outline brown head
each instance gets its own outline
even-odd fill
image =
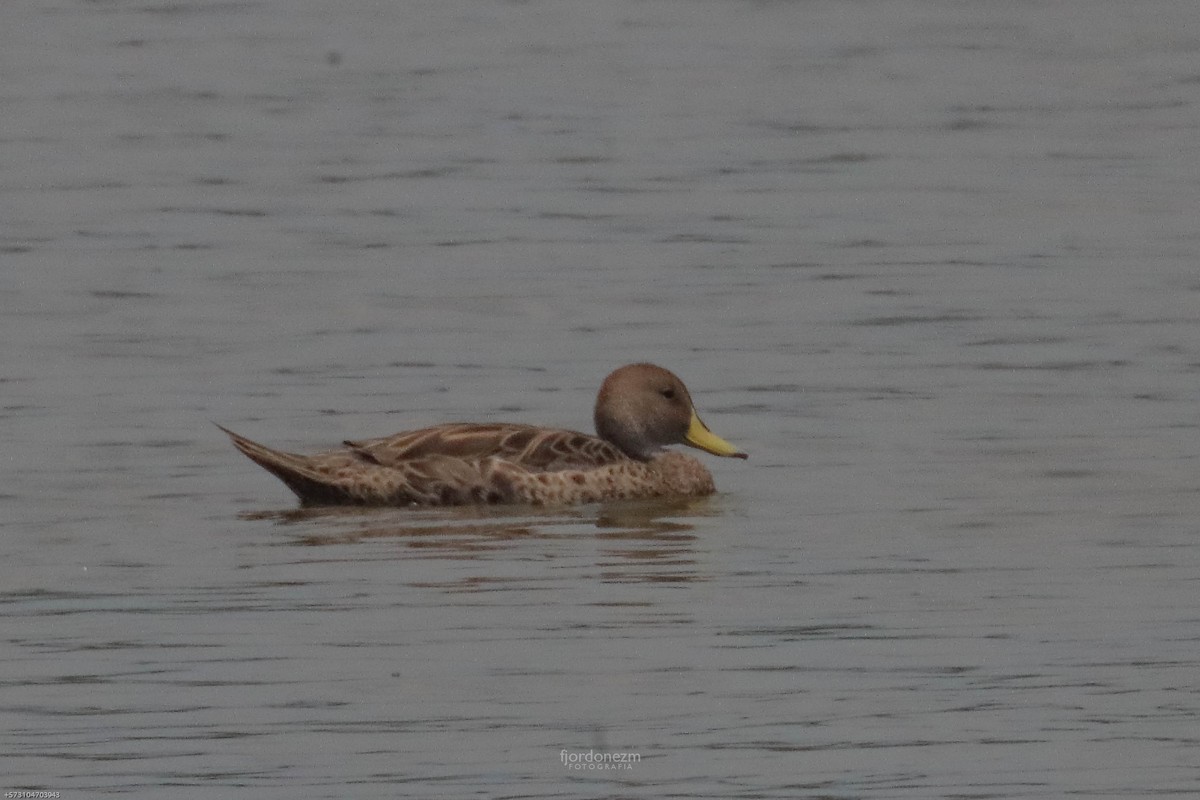
[[[665,445],[685,444],[719,456],[747,458],[746,454],[711,432],[700,419],[695,410],[687,388],[678,377],[666,369],[647,363],[640,363],[621,367],[610,374],[603,383],[597,398],[594,415],[595,427],[599,436],[615,445],[632,458],[648,460],[658,454]]]

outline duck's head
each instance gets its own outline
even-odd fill
[[[665,445],[685,444],[719,456],[747,458],[747,454],[712,433],[697,415],[687,388],[678,377],[666,369],[647,363],[622,366],[607,376],[600,389],[595,406],[594,418],[597,434],[618,447],[631,457],[646,461],[658,454]]]

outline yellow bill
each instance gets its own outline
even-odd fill
[[[749,456],[737,448],[711,432],[693,410],[688,431],[685,436],[685,442],[692,446],[718,456],[733,457],[745,459]]]

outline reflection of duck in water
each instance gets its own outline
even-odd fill
[[[698,459],[663,447],[670,444],[686,444],[716,455],[746,458],[746,454],[709,431],[697,415],[686,387],[672,372],[650,364],[632,364],[617,369],[606,378],[598,394],[594,418],[598,437],[573,431],[516,424],[452,423],[411,431],[384,438],[345,442],[344,448],[306,457],[270,449],[223,428],[240,451],[283,481],[307,505],[459,505],[493,503],[560,504],[647,497],[709,495],[715,491],[711,473]]]

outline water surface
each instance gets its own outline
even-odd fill
[[[3,557],[0,563],[2,745],[7,786],[90,796],[420,797],[1011,798],[1190,796],[1200,792],[1197,425],[1200,163],[1200,16],[1192,3],[705,2],[332,4],[267,1],[2,6],[0,297]],[[597,383],[613,366],[645,358],[681,374],[713,430],[752,453],[749,463],[711,459],[721,493],[709,500],[541,510],[297,512],[287,489],[232,450],[211,421],[296,451],[452,419],[510,420],[587,429]],[[636,753],[629,770],[569,770],[563,754]]]

